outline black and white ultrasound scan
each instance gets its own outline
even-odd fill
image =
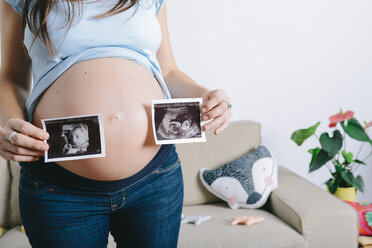
[[[162,99],[152,100],[152,121],[154,137],[156,144],[172,144],[181,143],[204,142],[206,141],[205,133],[202,128],[200,108],[202,103],[202,98],[176,98],[174,99]]]
[[[44,162],[49,162],[84,159],[88,158],[105,157],[105,144],[103,124],[101,114],[96,114],[94,115],[83,115],[46,119],[42,119],[43,130],[47,131],[51,135],[49,139],[45,141],[49,146],[49,150],[45,152],[45,158]]]

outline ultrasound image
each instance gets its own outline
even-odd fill
[[[49,148],[45,155],[45,162],[82,159],[86,158],[105,157],[104,137],[102,119],[101,114],[96,114],[94,115],[90,115],[74,116],[45,119],[42,120],[43,125],[43,129],[47,131],[50,135],[50,137],[47,141]]]
[[[202,136],[201,134],[200,117],[199,102],[187,102],[183,103],[167,103],[157,104],[154,106],[155,114],[155,123],[157,140],[177,139],[198,138]]]
[[[62,128],[64,130],[62,136],[65,140],[64,139],[65,142],[62,153],[65,154],[81,154],[87,152],[87,151],[89,144],[89,129],[87,124],[81,123],[75,123],[77,124],[67,125],[63,125]]]

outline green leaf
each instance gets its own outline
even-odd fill
[[[336,182],[337,186],[340,186],[342,183],[342,178],[341,173],[345,170],[342,166],[336,165],[335,164],[335,168],[336,170],[335,175],[333,175],[335,179],[335,184]]]
[[[346,152],[346,150],[342,150],[342,155],[347,163],[348,164],[352,163],[353,161],[353,156],[352,152]]]
[[[355,140],[361,141],[368,142],[372,144],[372,141],[367,134],[363,128],[357,120],[354,117],[350,119],[347,122],[346,127],[343,120],[341,123],[341,125],[345,132],[346,133],[352,138],[357,139]]]
[[[302,129],[296,130],[296,131],[292,133],[291,138],[295,143],[299,146],[308,138],[314,134],[316,130],[320,123],[321,122],[317,122],[316,124],[306,129]]]
[[[317,148],[309,149],[308,151],[311,155],[312,153],[312,158],[310,163],[310,167],[312,165],[316,157],[320,150],[320,149],[319,147],[315,147]]]
[[[359,174],[354,180],[354,184],[353,184],[357,189],[358,190],[363,193],[364,191],[364,183],[363,179]]]
[[[330,157],[334,157],[342,147],[342,136],[339,130],[334,130],[332,139],[330,138],[327,132],[323,133],[320,137],[320,142],[322,146],[323,149],[328,153]]]
[[[346,171],[342,171],[341,174],[343,179],[349,184],[354,186],[354,177],[351,171],[347,170]]]
[[[333,194],[337,191],[338,185],[331,179],[329,179],[326,183],[331,194]]]
[[[341,166],[337,165],[335,165],[336,173],[338,174],[342,174],[340,173],[344,170],[343,169]]]
[[[366,165],[366,163],[360,160],[356,159],[353,161],[360,164],[362,164]]]
[[[324,149],[320,149],[320,150],[317,154],[313,162],[310,166],[310,168],[309,173],[314,171],[322,167],[327,162],[332,159]]]

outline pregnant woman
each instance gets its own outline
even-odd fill
[[[211,120],[203,130],[214,130],[215,135],[227,128],[231,119],[230,99],[222,89],[210,90],[198,84],[177,68],[173,57],[167,28],[166,5],[163,0],[58,0],[0,0],[1,22],[0,120],[0,154],[2,158],[19,162],[21,173],[19,185],[19,201],[21,217],[27,236],[32,247],[106,247],[110,231],[119,247],[177,247],[183,201],[183,183],[181,165],[174,144],[156,145],[153,136],[151,117],[151,100],[156,99],[190,97],[203,97],[202,120]],[[48,148],[46,141],[50,135],[42,129],[41,119],[93,114],[102,113],[106,148],[106,157],[45,163],[43,155]]]

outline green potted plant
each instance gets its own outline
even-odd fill
[[[364,183],[362,175],[355,176],[356,169],[362,164],[366,165],[365,161],[372,154],[372,150],[364,159],[358,159],[359,154],[363,146],[367,143],[372,146],[372,141],[368,135],[368,130],[372,125],[372,121],[368,123],[364,120],[365,128],[354,117],[354,111],[343,112],[340,108],[340,112],[333,116],[329,117],[330,122],[329,127],[334,128],[333,133],[333,137],[329,137],[328,132],[324,132],[318,137],[315,132],[320,123],[319,121],[314,125],[306,129],[300,129],[293,132],[291,138],[299,147],[307,139],[311,136],[315,136],[321,145],[307,151],[312,155],[309,167],[309,174],[326,165],[332,177],[326,181],[328,191],[343,200],[356,201],[356,191],[364,192]],[[346,149],[345,134],[354,139],[362,143],[356,156],[351,152]],[[339,122],[343,130],[343,135],[336,127]]]

